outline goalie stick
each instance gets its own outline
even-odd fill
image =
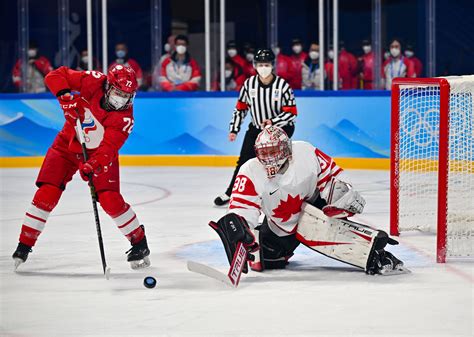
[[[248,251],[240,241],[234,254],[233,259],[231,264],[227,275],[220,271],[204,264],[199,263],[194,261],[187,261],[187,267],[189,271],[201,274],[208,277],[215,279],[228,285],[232,287],[237,288],[239,284],[241,275],[247,262],[247,257]]]

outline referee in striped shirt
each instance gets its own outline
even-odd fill
[[[255,157],[254,144],[258,135],[266,125],[275,125],[281,127],[290,138],[294,132],[294,122],[297,112],[293,91],[287,82],[282,78],[274,74],[275,55],[270,49],[260,49],[257,53],[254,59],[254,66],[258,75],[252,76],[245,81],[240,91],[239,96],[230,125],[229,141],[235,141],[241,125],[249,110],[250,110],[252,120],[246,132],[238,161],[233,176],[225,193],[217,197],[214,201],[215,205],[221,206],[229,202],[235,179],[241,166],[247,161]]]

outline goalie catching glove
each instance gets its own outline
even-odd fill
[[[363,211],[366,201],[360,194],[360,193],[353,189],[351,185],[335,178],[332,178],[327,188],[325,188],[321,195],[326,201],[327,205],[322,208],[325,215],[336,218],[344,218],[352,216],[355,214],[359,214]]]
[[[249,253],[257,251],[259,247],[252,232],[249,227],[246,220],[242,217],[234,213],[228,213],[216,222],[211,221],[208,225],[217,232],[223,243],[224,247],[229,263],[231,265],[238,243],[241,241]],[[247,268],[245,265],[243,272],[247,273]],[[251,254],[248,254],[248,259],[252,259]]]

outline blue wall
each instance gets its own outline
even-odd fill
[[[237,142],[231,143],[227,141],[228,125],[236,99],[236,93],[178,93],[172,94],[142,93],[135,99],[135,124],[132,134],[122,149],[121,154],[166,154],[189,155],[201,154],[236,155],[239,151],[246,126],[251,117],[248,115]],[[332,156],[339,157],[384,158],[389,156],[390,104],[389,92],[360,92],[354,92],[296,93],[298,114],[294,139],[309,141]],[[48,94],[27,95],[11,94],[1,94],[0,99],[0,156],[25,156],[44,155],[64,121],[63,116],[55,98]]]

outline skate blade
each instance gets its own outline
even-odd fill
[[[132,269],[136,270],[138,269],[142,269],[150,266],[151,264],[149,257],[145,257],[145,258],[140,260],[134,261],[130,261],[130,265]]]
[[[108,280],[110,279],[111,268],[110,267],[106,267],[106,269],[104,273],[104,275],[107,281]]]
[[[16,272],[18,267],[23,263],[24,263],[24,261],[18,258],[13,258],[14,262],[14,271]]]
[[[405,267],[403,266],[393,269],[384,271],[379,274],[379,275],[384,276],[391,276],[396,275],[407,274],[411,273],[411,271]]]

